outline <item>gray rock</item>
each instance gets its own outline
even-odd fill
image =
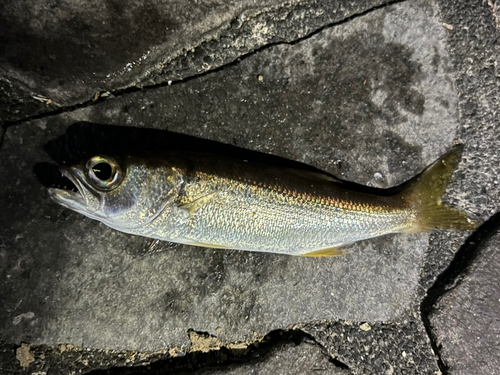
[[[498,283],[500,276],[500,261],[498,257],[498,251],[500,247],[500,232],[498,228],[493,236],[479,245],[477,258],[474,262],[445,294],[437,301],[430,319],[436,340],[440,348],[441,358],[447,367],[449,375],[460,374],[496,374],[500,366],[500,317],[498,313],[500,309],[500,287]]]
[[[500,59],[497,42],[500,35],[493,16],[494,2],[490,2],[490,6],[472,6],[470,2],[463,0],[451,2],[439,2],[443,21],[447,26],[447,43],[451,61],[455,71],[455,83],[459,98],[458,104],[460,124],[457,136],[465,145],[462,162],[459,166],[456,175],[460,177],[450,184],[448,196],[452,204],[457,198],[466,209],[486,219],[495,213],[500,205],[500,179],[500,133],[496,130],[498,126],[498,104],[500,96],[496,67]],[[431,286],[435,278],[449,263],[466,238],[468,234],[456,232],[444,232],[432,234],[422,276],[422,284],[424,290]],[[452,251],[442,251],[445,247]]]
[[[346,365],[331,357],[322,346],[298,329],[287,331],[274,331],[264,339],[249,346],[234,344],[224,348],[215,337],[202,333],[189,332],[193,344],[190,350],[173,357],[174,351],[162,350],[155,352],[141,352],[86,349],[66,344],[54,346],[35,346],[24,343],[17,348],[13,345],[6,345],[0,341],[0,369],[4,373],[15,375],[43,373],[50,369],[50,373],[82,373],[92,375],[139,375],[184,374],[188,373],[199,374],[246,374],[250,373],[267,374],[323,374],[346,375],[352,373]],[[35,358],[28,366],[22,367],[20,361]]]
[[[60,135],[76,120],[166,129],[301,161],[355,182],[382,187],[394,186],[419,172],[452,145],[456,124],[456,100],[444,42],[444,31],[433,7],[424,3],[403,3],[382,9],[321,32],[296,44],[275,46],[252,55],[233,66],[187,82],[124,96],[87,108],[9,128],[5,136],[0,163],[2,186],[0,223],[2,230],[1,296],[5,303],[0,311],[3,332],[9,340],[51,344],[66,342],[88,347],[151,350],[162,347],[188,347],[187,329],[210,332],[224,343],[252,339],[293,323],[340,318],[367,321],[394,320],[414,305],[420,269],[428,238],[427,234],[390,236],[353,245],[345,257],[333,259],[308,259],[232,251],[211,250],[182,246],[152,255],[143,254],[152,241],[119,233],[53,204],[31,170],[35,163],[50,160],[43,152],[43,144]]]
[[[495,268],[497,260],[493,253],[498,247],[498,215],[495,215],[468,240],[467,245],[462,247],[464,236],[454,233],[450,235],[436,234],[431,236],[430,247],[421,283],[425,289],[433,285],[423,303],[425,318],[428,322],[429,332],[434,339],[434,348],[440,359],[443,372],[451,374],[498,373],[498,333],[495,326],[500,311],[498,303],[498,272]],[[498,2],[489,2],[483,6],[474,6],[466,0],[440,3],[443,20],[448,26],[448,44],[452,63],[456,70],[456,85],[459,95],[460,137],[467,146],[464,155],[464,160],[457,172],[464,179],[458,179],[450,187],[450,197],[462,196],[472,211],[487,217],[498,211],[500,192],[498,177],[500,170],[500,133],[494,129],[498,129],[498,102],[500,95],[496,67],[500,59],[498,47],[499,32],[497,14]],[[482,239],[489,230],[493,236],[488,242]],[[454,248],[454,252],[442,252],[443,246]],[[444,272],[434,284],[434,277],[444,268]]]
[[[5,130],[1,125],[0,128],[0,149],[3,141],[3,137],[5,132]]]
[[[339,21],[383,3],[382,0],[368,0],[352,2],[324,2],[308,1],[285,3],[276,0],[242,1],[234,3],[223,1],[142,3],[134,0],[118,1],[74,1],[62,4],[56,1],[40,2],[29,0],[16,1],[4,1],[0,7],[0,117],[3,121],[12,121],[97,99],[106,92],[182,79],[219,67],[266,44],[294,40],[330,23]]]
[[[49,202],[46,189],[33,177],[32,165],[49,160],[42,146],[63,133],[75,120],[166,129],[276,155],[310,164],[352,181],[379,187],[395,186],[414,175],[451,147],[456,129],[456,96],[452,83],[452,73],[444,43],[445,33],[434,7],[424,2],[388,6],[321,32],[298,43],[267,48],[217,72],[174,85],[126,95],[90,107],[34,121],[7,130],[0,157],[0,174],[4,179],[0,200],[0,225],[3,244],[0,271],[0,297],[5,302],[0,309],[1,329],[8,341],[52,344],[71,343],[86,347],[147,350],[189,346],[188,329],[210,332],[224,343],[250,340],[294,323],[325,319],[352,319],[362,321],[384,321],[397,319],[416,304],[420,267],[429,236],[423,234],[390,236],[353,245],[345,257],[333,259],[308,259],[181,246],[151,255],[146,252],[152,241],[119,233]],[[463,206],[462,195],[456,195],[456,203]],[[74,142],[90,141],[78,138]]]
[[[195,372],[199,375],[208,375],[225,374],[229,375],[252,374],[298,375],[317,374],[345,375],[352,374],[349,370],[338,366],[329,360],[329,356],[324,353],[320,347],[313,342],[303,341],[297,345],[297,344],[286,342],[273,346],[269,352],[262,355],[262,357],[243,364],[233,364],[212,369],[206,369]]]
[[[424,327],[417,314],[412,314],[396,323],[386,322],[366,323],[349,321],[327,322],[315,322],[301,327],[304,331],[312,335],[319,344],[334,358],[348,367],[353,374],[360,375],[376,373],[381,375],[402,374],[408,375],[439,374],[439,370]]]

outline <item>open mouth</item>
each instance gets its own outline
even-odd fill
[[[86,204],[83,193],[84,189],[80,181],[74,177],[68,168],[64,167],[60,167],[58,170],[58,176],[54,178],[49,190],[49,194],[52,199],[58,203],[68,208],[79,211],[85,208]]]
[[[59,168],[60,174],[59,180],[57,184],[51,187],[63,190],[72,191],[76,193],[80,193],[81,194],[77,186],[72,180],[72,179],[66,169],[63,170]]]
[[[81,183],[70,173],[68,169],[64,167],[60,167],[59,170],[61,177],[62,184],[60,185],[59,189],[68,190],[81,194]]]
[[[78,192],[78,188],[73,182],[72,180],[62,173],[60,168],[54,164],[48,163],[39,163],[35,165],[33,170],[34,174],[41,184],[48,188],[53,188],[71,191]]]
[[[81,181],[78,168],[66,167],[59,167],[50,163],[39,163],[34,166],[33,171],[36,177],[44,186],[48,188],[48,192],[51,199],[64,207],[82,214],[88,217],[98,220],[102,220],[103,216],[99,213],[100,207],[99,197]]]

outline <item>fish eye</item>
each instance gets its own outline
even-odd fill
[[[110,191],[117,187],[121,182],[123,178],[122,171],[118,163],[113,157],[98,155],[89,159],[86,165],[86,171],[90,181],[95,188],[102,191]]]

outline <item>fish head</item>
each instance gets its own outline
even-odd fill
[[[157,218],[168,205],[172,204],[183,178],[178,171],[164,160],[134,157],[130,156],[120,158],[104,155],[98,155],[70,167],[60,167],[61,173],[75,185],[77,191],[55,188],[49,189],[50,197],[56,202],[65,207],[119,230],[134,233]]]

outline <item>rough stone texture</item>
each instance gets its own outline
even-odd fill
[[[78,1],[53,0],[46,2],[18,1],[4,1],[0,6],[0,120],[12,121],[98,98],[101,93],[181,79],[219,67],[266,44],[293,40],[306,35],[326,24],[339,21],[383,3],[379,0],[325,2],[309,1],[282,2],[277,0],[241,1],[231,3],[227,1],[139,2],[134,0]]]
[[[456,175],[461,177],[449,186],[449,197],[464,202],[466,209],[477,213],[484,218],[489,217],[497,211],[500,204],[500,140],[498,103],[500,99],[500,87],[498,83],[498,63],[500,59],[498,44],[500,31],[496,26],[491,7],[483,2],[456,1],[456,2],[441,2],[441,11],[444,23],[452,26],[452,30],[447,29],[447,40],[459,98],[458,106],[460,119],[459,139],[466,145],[463,156],[463,161],[459,166]],[[434,278],[450,261],[467,236],[458,232],[432,233],[428,255],[422,280],[424,289],[430,287]],[[442,253],[443,245],[454,251]]]
[[[3,142],[3,138],[5,131],[5,130],[1,125],[0,128],[0,149]]]
[[[279,268],[275,282],[290,279],[288,262],[268,256],[256,259],[239,253],[200,255],[200,250],[176,248],[159,252],[149,251],[150,242],[110,232],[101,226],[50,205],[44,188],[30,174],[33,164],[50,160],[41,150],[42,145],[61,134],[73,121],[88,120],[105,123],[174,130],[307,162],[347,179],[379,187],[395,184],[414,174],[448,147],[460,122],[459,139],[467,147],[446,199],[486,218],[498,209],[499,202],[498,61],[498,1],[438,1],[441,15],[428,2],[418,2],[425,12],[406,2],[352,19],[289,46],[273,46],[213,73],[179,83],[184,78],[218,67],[267,44],[291,40],[382,2],[302,2],[280,5],[271,1],[238,11],[221,3],[200,8],[216,26],[207,33],[197,33],[208,24],[192,24],[178,12],[174,16],[191,26],[191,33],[176,30],[140,29],[144,19],[133,2],[125,3],[122,14],[101,12],[109,3],[95,4],[95,16],[81,5],[76,13],[72,3],[53,2],[20,7],[13,11],[12,3],[0,4],[0,50],[10,49],[0,56],[0,123],[59,109],[67,113],[21,125],[24,129],[9,128],[4,150],[0,135],[0,321],[7,322],[0,329],[0,374],[86,373],[94,369],[96,374],[155,374],[154,364],[165,359],[164,369],[186,371],[217,363],[227,363],[228,348],[223,348],[214,362],[207,358],[213,354],[194,352],[187,330],[177,332],[184,346],[171,352],[181,356],[171,359],[168,351],[135,353],[90,349],[67,345],[29,347],[36,360],[24,371],[16,358],[19,340],[43,342],[46,337],[89,347],[88,335],[103,334],[96,348],[120,337],[93,324],[103,319],[108,326],[126,336],[157,332],[160,323],[185,301],[200,310],[195,298],[226,283],[226,291],[235,275],[241,272],[258,296],[263,281],[253,281]],[[407,243],[393,253],[395,239],[371,241],[352,248],[350,257],[365,256],[350,268],[317,262],[318,270],[330,267],[332,272],[359,272],[393,262],[385,283],[406,277],[410,261],[416,272],[423,262],[419,286],[400,303],[410,305],[390,323],[336,321],[312,323],[302,326],[333,358],[347,365],[353,374],[439,374],[430,345],[438,357],[442,374],[464,373],[464,366],[478,365],[477,373],[496,373],[498,337],[494,325],[484,326],[485,316],[496,322],[499,308],[484,290],[499,292],[494,283],[498,276],[485,259],[496,265],[490,244],[480,240],[491,228],[492,219],[462,245],[468,233],[451,232],[432,234],[423,261],[420,246],[412,258],[399,259]],[[94,148],[114,140],[99,135],[130,134],[121,129],[114,133],[102,128],[81,138],[75,136],[66,151],[80,150],[94,139]],[[318,283],[316,291],[327,286],[354,299],[362,286],[349,290],[351,279],[337,273]],[[128,95],[125,87],[155,84],[172,80],[173,86]],[[111,91],[119,97],[90,109],[94,92]],[[178,289],[186,295],[167,295],[147,305],[148,295],[173,290],[184,281],[192,287]],[[440,274],[422,305],[422,316],[432,340],[430,344],[416,313],[420,300]],[[243,307],[257,306],[247,296],[230,290]],[[254,323],[240,324],[241,316],[233,315],[231,324],[244,332]],[[111,16],[114,26],[104,29],[93,20]],[[119,347],[152,347],[150,342],[121,342]],[[446,272],[462,261],[472,264],[466,271]],[[148,15],[154,24],[163,20],[152,4]],[[204,322],[196,327],[231,341]],[[85,110],[57,107],[87,101]],[[250,371],[267,363],[255,361],[242,367]],[[287,343],[268,350],[276,353],[293,347]],[[386,26],[392,18],[405,32]],[[368,21],[378,13],[386,13],[383,21]],[[174,144],[178,138],[167,132],[156,143],[171,137]],[[230,275],[220,269],[220,264],[234,267]],[[156,337],[156,347],[173,345]],[[64,156],[52,150],[51,156],[59,162]],[[63,25],[59,22],[67,15],[77,15]],[[447,333],[464,334],[462,342]],[[470,310],[465,310],[452,301],[460,300]],[[363,32],[348,31],[353,23]],[[88,24],[95,32],[77,29]],[[465,331],[462,320],[473,321]],[[344,285],[327,284],[334,278]],[[482,340],[469,337],[478,331]],[[50,330],[67,336],[56,338]],[[481,305],[480,314],[469,315]],[[268,327],[285,326],[272,321]],[[315,40],[317,51],[307,44]],[[383,179],[370,178],[380,172]],[[60,18],[49,15],[55,9]],[[169,32],[167,43],[161,34]]]
[[[402,374],[409,375],[440,374],[424,327],[417,314],[409,316],[397,323],[366,323],[349,321],[327,322],[320,322],[308,324],[300,327],[306,332],[313,336],[318,343],[322,345],[333,358],[348,366],[352,374],[359,375],[376,373],[381,375]]]
[[[4,342],[0,338],[0,370],[2,374],[8,374],[21,373],[22,369],[19,362],[16,357],[16,349],[19,347],[13,344],[8,344]]]
[[[434,334],[441,349],[441,358],[448,369],[447,373],[451,375],[457,374],[493,374],[498,373],[500,366],[500,317],[498,313],[500,309],[500,286],[498,282],[500,278],[500,261],[498,257],[498,252],[500,248],[500,230],[497,230],[493,237],[480,244],[479,255],[473,265],[467,269],[460,282],[440,298],[434,307],[434,311],[430,318]]]
[[[298,345],[291,343],[284,343],[274,347],[260,358],[243,364],[237,364],[211,369],[205,369],[197,371],[196,374],[203,375],[225,374],[229,375],[260,374],[291,375],[323,374],[340,375],[347,375],[352,373],[349,370],[341,368],[332,363],[329,359],[314,342],[303,342]]]
[[[397,319],[413,305],[423,253],[427,245],[427,234],[390,236],[353,245],[347,256],[335,259],[308,259],[230,251],[211,250],[182,246],[152,255],[143,254],[152,241],[119,233],[49,202],[46,190],[32,174],[35,163],[49,160],[42,150],[45,143],[63,133],[72,122],[83,120],[172,130],[296,160],[324,169],[348,180],[379,187],[393,186],[416,174],[451,146],[456,128],[456,101],[444,41],[444,32],[433,6],[423,2],[392,5],[324,31],[293,45],[277,45],[250,56],[237,64],[188,82],[127,95],[90,107],[7,129],[0,159],[0,176],[10,176],[11,183],[4,185],[0,197],[2,238],[1,297],[5,302],[0,312],[1,328],[8,340],[53,344],[67,342],[86,347],[151,350],[170,346],[189,347],[187,330],[208,331],[224,343],[262,336],[273,329],[311,320],[343,318],[370,321]],[[99,135],[87,134],[98,143]],[[16,152],[21,146],[27,153]],[[455,202],[462,204],[459,194]]]
[[[498,252],[498,233],[488,243],[483,239],[488,231],[498,231],[498,213],[463,245],[457,254],[440,252],[444,244],[458,250],[465,236],[455,233],[449,235],[435,234],[431,236],[430,247],[422,280],[423,287],[427,289],[431,284],[435,275],[448,265],[453,256],[453,261],[430,290],[430,297],[423,302],[423,312],[428,314],[429,332],[436,342],[434,346],[442,364],[441,369],[445,374],[498,373],[498,348],[499,338],[495,323],[500,312],[498,304],[498,272],[494,267],[497,261],[491,251]],[[450,196],[462,195],[470,209],[486,217],[498,211],[500,195],[500,186],[498,178],[500,171],[500,143],[498,103],[500,96],[500,88],[498,84],[498,63],[500,58],[498,43],[500,35],[497,15],[498,1],[482,2],[456,1],[440,3],[443,21],[452,27],[447,32],[451,61],[456,71],[456,83],[459,94],[459,108],[461,128],[460,137],[466,145],[464,160],[457,174],[465,177],[450,187]]]
[[[198,340],[194,340],[192,350],[174,357],[166,350],[155,352],[139,352],[84,349],[73,345],[60,345],[49,347],[24,345],[20,347],[34,357],[28,369],[23,369],[15,356],[16,348],[12,345],[0,345],[0,369],[2,374],[46,374],[80,373],[92,375],[152,375],[193,373],[200,374],[246,374],[250,373],[267,374],[322,374],[345,375],[352,373],[346,365],[332,358],[322,346],[302,331],[296,329],[285,331],[274,331],[263,340],[250,346],[238,345],[230,347],[205,346],[200,350]],[[208,341],[211,336],[205,335]]]

